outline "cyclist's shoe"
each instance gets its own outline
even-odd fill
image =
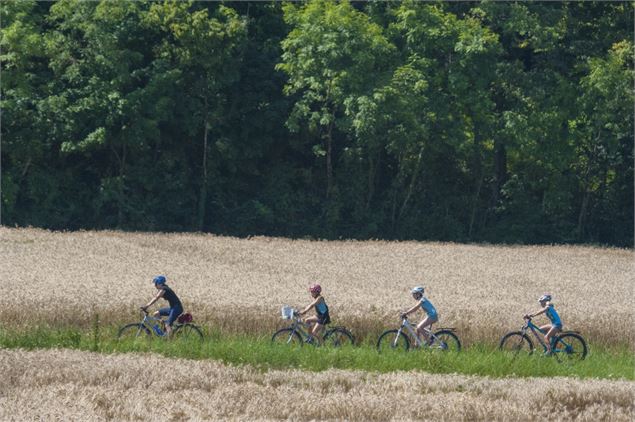
[[[543,354],[543,356],[548,357],[550,357],[554,355],[554,352],[552,351],[545,351]]]

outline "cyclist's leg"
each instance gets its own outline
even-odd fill
[[[315,337],[321,342],[323,341],[323,337],[322,339],[321,333],[324,327],[324,325],[319,322],[316,322],[313,326],[312,331],[311,329],[311,334]]]
[[[416,330],[417,334],[421,337],[422,335],[426,342],[429,342],[430,338],[429,334],[427,333],[425,329],[428,328],[434,323],[438,321],[438,317],[427,316],[417,325]]]
[[[318,321],[318,317],[316,316],[312,316],[304,319],[305,324],[307,324],[309,333],[311,333],[313,329],[314,323],[315,325]]]
[[[161,308],[154,313],[153,316],[156,318],[162,317],[169,316],[170,312],[171,312],[171,308],[167,307],[165,308]]]
[[[152,316],[155,318],[158,318],[162,316],[166,316],[169,315],[170,308],[160,308],[160,309],[154,312]]]
[[[560,327],[556,325],[546,325],[545,328],[549,327],[548,328],[544,337],[547,347],[547,351],[548,353],[552,353],[552,338],[558,334],[561,330],[561,327]]]
[[[172,326],[174,322],[183,311],[183,309],[179,307],[176,307],[172,308],[168,308],[170,309],[167,321],[166,322],[166,332],[170,337],[172,333]]]

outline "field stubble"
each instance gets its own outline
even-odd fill
[[[155,293],[151,283],[152,275],[167,274],[170,283],[199,323],[223,332],[262,335],[281,325],[279,310],[284,303],[302,307],[311,300],[306,290],[308,283],[321,283],[335,323],[348,326],[360,337],[372,337],[384,328],[398,325],[398,312],[414,304],[408,290],[421,283],[440,314],[440,326],[455,326],[464,344],[476,342],[495,344],[505,332],[520,327],[523,313],[538,310],[537,296],[546,291],[550,291],[567,328],[578,330],[592,343],[604,346],[635,345],[634,319],[633,250],[572,246],[491,246],[438,243],[369,241],[316,241],[263,238],[240,239],[199,234],[155,234],[112,232],[50,232],[45,230],[0,228],[0,278],[2,282],[0,298],[0,324],[15,327],[39,325],[90,327],[96,313],[109,326],[139,318],[135,310]]]
[[[522,378],[506,379],[453,375],[434,375],[417,372],[395,372],[384,374],[339,370],[310,373],[297,370],[274,370],[263,372],[247,367],[227,367],[217,362],[171,359],[150,355],[116,354],[112,355],[66,350],[0,350],[0,420],[143,420],[160,418],[164,420],[213,419],[271,420],[275,419],[314,420],[528,420],[631,421],[635,412],[635,390],[633,382],[560,378]]]

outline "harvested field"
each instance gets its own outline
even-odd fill
[[[268,334],[279,323],[279,309],[282,304],[305,305],[311,300],[305,289],[310,282],[320,282],[336,323],[348,325],[360,335],[373,334],[383,327],[398,324],[398,312],[414,304],[408,290],[415,284],[423,284],[440,314],[440,325],[457,327],[464,344],[479,341],[495,343],[505,331],[520,327],[523,313],[538,310],[537,296],[546,291],[550,291],[567,328],[580,330],[592,344],[612,345],[622,343],[635,344],[634,320],[635,300],[633,278],[634,252],[624,249],[569,246],[489,246],[440,243],[369,241],[318,241],[260,238],[241,239],[199,234],[151,234],[112,232],[50,232],[45,230],[0,228],[0,277],[2,284],[0,298],[0,324],[12,326],[41,324],[88,326],[96,312],[105,323],[117,324],[136,317],[135,308],[149,300],[155,292],[150,279],[157,274],[166,274],[171,284],[200,324],[215,327],[226,332]]]
[[[386,374],[333,370],[317,373],[308,373],[296,370],[260,372],[250,368],[227,367],[215,362],[169,359],[148,355],[107,355],[66,350],[0,350],[0,420],[144,420],[223,419],[266,420],[288,418],[295,420],[333,419],[344,420],[544,420],[573,419],[581,421],[632,421],[635,414],[635,383],[626,381],[580,380],[565,378],[494,379],[454,375],[433,375],[417,372],[401,372]]]

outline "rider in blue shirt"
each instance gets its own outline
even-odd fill
[[[160,316],[168,316],[166,323],[166,333],[169,337],[172,332],[172,326],[174,322],[183,312],[183,307],[180,300],[171,288],[166,285],[166,277],[162,275],[154,277],[153,281],[155,288],[159,291],[155,297],[145,306],[141,307],[144,311],[161,298],[169,302],[169,307],[159,309],[159,310],[154,313],[154,317],[158,318]]]
[[[538,300],[542,308],[542,309],[532,314],[526,314],[524,318],[529,319],[544,313],[552,324],[547,324],[540,327],[541,331],[546,332],[544,338],[548,348],[546,353],[550,354],[552,353],[551,344],[551,339],[562,330],[563,324],[558,313],[556,311],[553,304],[551,303],[552,297],[550,294],[543,294]]]
[[[305,319],[305,322],[311,325],[310,332],[313,336],[317,337],[321,343],[322,339],[320,333],[326,324],[330,323],[330,319],[329,310],[324,299],[321,295],[321,286],[318,284],[314,284],[309,287],[309,291],[314,300],[305,309],[300,312],[300,316],[306,314],[310,309],[315,308],[316,312],[316,316],[312,316]]]
[[[411,313],[415,312],[417,309],[421,308],[426,313],[426,317],[417,325],[417,334],[424,337],[425,341],[429,341],[429,336],[424,329],[431,326],[434,323],[438,321],[438,314],[435,307],[432,304],[424,295],[424,287],[420,286],[417,286],[410,291],[414,299],[418,301],[417,304],[405,312],[400,315],[404,318]]]

